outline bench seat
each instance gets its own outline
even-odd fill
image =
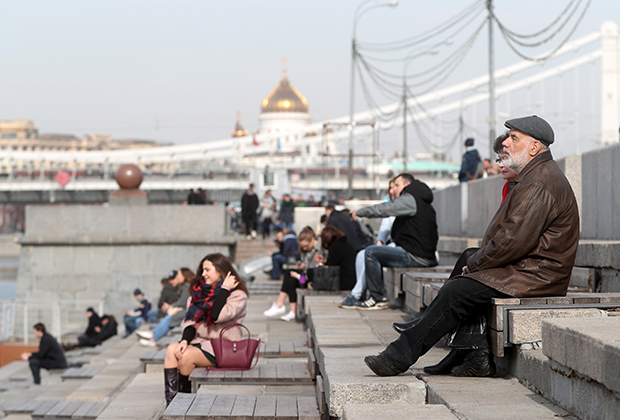
[[[194,369],[190,376],[190,380],[192,384],[192,391],[194,394],[200,385],[207,384],[229,384],[262,385],[296,385],[314,383],[309,370],[307,363],[300,362],[296,363],[280,363],[259,365],[250,370],[241,371],[237,370],[209,370],[198,368]]]
[[[242,395],[236,395],[187,394],[179,393],[163,413],[162,420],[192,420],[224,418],[290,420],[296,419],[313,420],[320,420],[316,399],[308,396]]]
[[[489,325],[492,353],[499,357],[504,357],[504,347],[529,343],[536,343],[542,341],[542,333],[541,328],[543,319],[556,318],[587,317],[606,317],[606,312],[602,310],[620,307],[620,293],[569,293],[563,297],[549,297],[493,299],[490,310]]]
[[[26,415],[30,414],[33,420],[46,419],[80,419],[87,420],[96,419],[107,406],[108,402],[80,401],[67,401],[45,400],[32,400],[30,401],[17,401],[4,409],[5,415],[16,414]]]
[[[65,371],[61,376],[62,380],[71,379],[91,379],[101,370],[101,366],[96,368],[70,368]]]

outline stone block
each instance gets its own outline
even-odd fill
[[[421,406],[395,402],[388,404],[345,404],[343,411],[342,420],[374,420],[384,418],[405,418],[409,420],[455,420],[459,418],[449,410],[446,406],[437,404]]]
[[[387,404],[395,402],[403,402],[411,404],[425,404],[426,398],[426,384],[409,373],[393,377],[377,377],[365,366],[328,366],[325,377],[325,387],[326,397],[329,408],[329,415],[341,418],[344,405],[348,403],[369,404]]]
[[[92,207],[90,206],[80,206],[79,218],[75,219],[79,222],[78,229],[80,230],[72,235],[62,235],[68,237],[83,235],[99,237],[103,236],[106,237],[127,236],[128,232],[126,208],[122,206]]]
[[[603,317],[603,311],[596,309],[551,309],[549,310],[512,310],[508,312],[509,322],[509,330],[508,332],[509,342],[516,344],[530,343],[542,340],[542,320],[549,318],[572,318],[599,317]]]
[[[96,249],[96,255],[93,261],[93,266],[101,273],[112,273],[127,274],[132,271],[133,262],[131,254],[131,246],[103,246]],[[96,257],[101,253],[101,259]]]
[[[58,274],[70,274],[73,267],[73,247],[69,246],[55,246],[51,247],[52,253],[52,262],[51,273]]]
[[[29,275],[32,273],[33,257],[33,246],[21,246],[20,248],[19,259],[18,276],[23,275]]]
[[[51,247],[46,247],[36,246],[32,248],[32,274],[35,275],[49,273],[53,272],[53,255]]]
[[[84,275],[92,273],[92,267],[91,263],[92,253],[92,248],[89,246],[74,246],[73,249],[73,255],[72,264],[73,262],[72,273],[75,274],[80,274]]]
[[[620,341],[613,341],[615,342],[606,343],[603,349],[604,358],[602,367],[603,383],[615,392],[620,393]]]

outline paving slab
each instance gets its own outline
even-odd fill
[[[156,373],[138,373],[131,381],[124,390],[115,397],[97,418],[99,420],[120,420],[124,419],[141,420],[151,420],[157,418],[162,413],[165,406],[164,393],[164,384],[162,376]]]
[[[349,403],[344,406],[342,420],[370,420],[394,418],[398,418],[410,420],[456,420],[460,419],[444,405],[414,405],[403,403],[379,404],[353,404]]]

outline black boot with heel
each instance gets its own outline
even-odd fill
[[[177,368],[164,368],[165,393],[166,405],[167,407],[179,391],[179,373]]]

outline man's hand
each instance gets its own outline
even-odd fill
[[[163,302],[161,306],[161,308],[162,312],[166,312],[170,306],[170,304],[166,302]]]
[[[350,214],[353,220],[356,220],[356,214],[357,210],[352,210],[351,209]]]
[[[377,246],[382,246],[383,244],[383,242],[379,240],[377,240],[376,243]]]
[[[24,360],[28,360],[29,358],[32,354],[33,353],[28,352],[24,352],[22,353],[21,354],[21,359]]]
[[[95,332],[100,333],[101,331],[101,327],[97,326],[94,327]]]

